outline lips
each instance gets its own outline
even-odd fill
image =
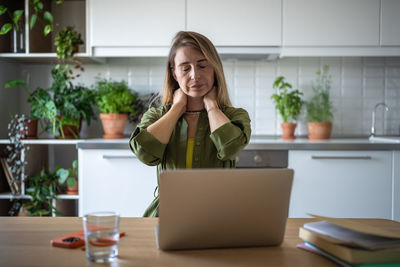
[[[191,88],[198,89],[202,87],[204,84],[194,84],[189,87]]]

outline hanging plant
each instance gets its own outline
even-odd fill
[[[11,191],[14,196],[17,192],[21,193],[20,188],[21,182],[27,177],[24,173],[24,166],[28,163],[25,159],[24,152],[31,148],[21,141],[26,137],[28,131],[27,122],[29,121],[24,114],[21,115],[16,115],[13,117],[8,125],[8,135],[10,144],[6,148],[8,152],[7,162],[10,167],[10,172],[12,173],[13,179],[11,182],[16,185],[16,187],[20,189],[15,192]]]

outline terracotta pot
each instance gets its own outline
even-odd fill
[[[60,130],[59,133],[60,131],[60,136],[56,137],[59,139],[79,139],[79,134],[81,129],[82,119],[79,119],[79,127],[77,127],[74,125],[64,125],[63,124],[62,129],[64,133],[64,138],[63,138]]]
[[[26,138],[27,139],[35,139],[39,138],[37,136],[38,120],[36,119],[30,119],[30,122],[27,123],[28,131]]]
[[[67,186],[67,189],[66,194],[71,195],[77,195],[78,193],[78,181],[77,179],[75,186],[71,187]]]
[[[37,130],[38,120],[36,120],[30,119],[28,123],[28,121],[26,121],[25,126],[28,128],[26,132],[24,131],[19,131],[19,134],[23,135],[23,139],[37,139]]]
[[[331,135],[332,127],[332,123],[330,122],[308,122],[308,136],[310,140],[316,140],[329,139]]]
[[[284,121],[281,125],[283,136],[282,134],[282,139],[289,140],[295,139],[294,133],[297,125],[296,123],[286,123]]]
[[[79,53],[79,45],[74,45],[73,48],[75,54]]]
[[[100,118],[102,122],[104,133],[105,133],[103,137],[106,139],[111,139],[124,138],[124,134],[123,133],[125,128],[126,122],[128,119],[128,115],[126,114],[104,113],[100,113]]]

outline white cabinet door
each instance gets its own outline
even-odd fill
[[[392,219],[392,152],[388,151],[289,151],[289,168],[294,169],[294,177],[290,204],[289,217],[308,217],[306,213],[336,217],[357,217],[380,218]]]
[[[169,46],[174,35],[179,31],[185,29],[185,0],[170,0],[166,1],[162,0],[115,0],[111,1],[107,0],[90,0],[89,9],[89,18],[91,38],[91,46],[99,47],[114,46]]]
[[[283,0],[283,46],[379,46],[379,36],[380,0],[375,0]]]
[[[281,0],[220,0],[216,1],[212,0],[187,0],[187,30],[201,33],[208,37],[216,46],[280,46],[281,42]]]
[[[96,211],[115,211],[120,213],[124,217],[141,217],[147,207],[153,199],[153,193],[156,186],[156,168],[147,166],[138,160],[129,149],[124,150],[114,149],[78,149],[79,162],[80,192],[79,215],[81,216],[86,213]]]
[[[400,44],[400,1],[396,0],[381,0],[381,45],[385,45],[390,46],[390,45],[399,46]]]

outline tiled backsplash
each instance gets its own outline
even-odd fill
[[[304,98],[309,100],[312,90],[312,81],[316,79],[316,71],[325,64],[329,64],[332,77],[332,86],[331,95],[334,108],[333,136],[350,136],[369,135],[371,126],[371,113],[376,103],[385,102],[390,108],[390,112],[384,112],[382,106],[378,109],[376,119],[377,134],[383,134],[400,135],[400,58],[362,58],[336,57],[326,58],[309,57],[305,58],[288,58],[275,61],[225,59],[223,62],[230,95],[234,107],[243,107],[249,112],[252,122],[253,134],[262,135],[281,135],[280,118],[275,110],[270,97],[274,92],[272,85],[275,78],[279,75],[284,75],[289,83],[304,92]],[[88,86],[93,85],[96,75],[117,80],[126,80],[131,88],[141,93],[158,92],[162,86],[164,78],[166,59],[162,58],[127,58],[125,59],[109,59],[106,64],[85,64],[85,71],[75,83],[82,83]],[[22,76],[30,73],[32,87],[40,86],[47,89],[51,85],[50,70],[52,66],[45,64],[20,64],[19,69]],[[296,133],[298,135],[307,135],[306,117],[303,111]],[[100,127],[100,123],[96,122],[88,131],[90,136]],[[22,96],[20,104],[23,110],[27,111],[26,103]]]

